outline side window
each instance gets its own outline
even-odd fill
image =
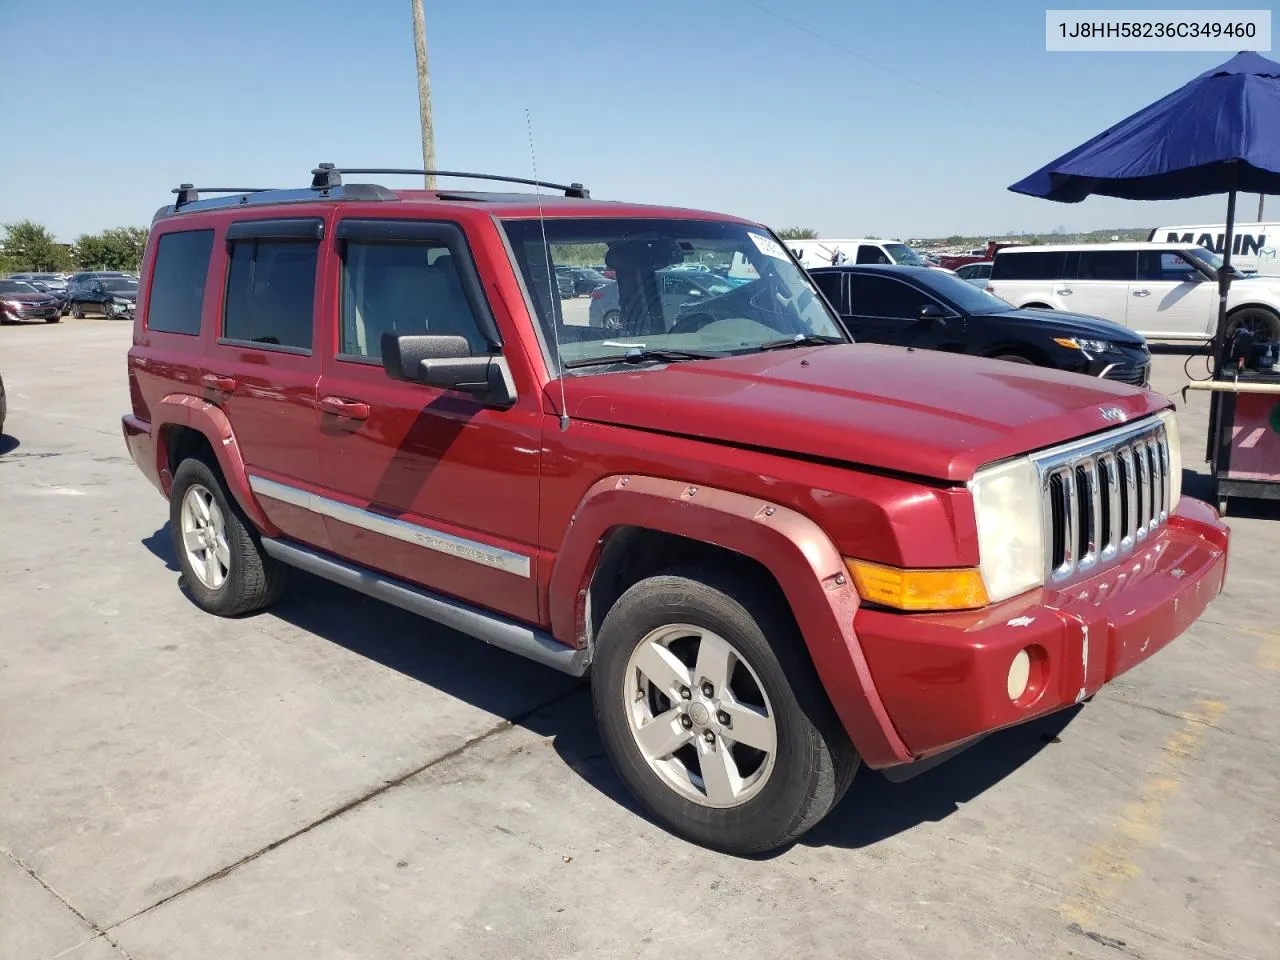
[[[388,333],[400,335],[452,335],[465,337],[474,356],[487,353],[490,347],[481,333],[463,288],[452,253],[445,244],[433,241],[409,242],[349,240],[343,262],[341,354],[356,357],[381,357],[381,334]]]
[[[842,295],[842,274],[835,272],[814,274],[810,277],[837,311],[843,313],[847,312],[847,306]]]
[[[146,325],[150,330],[191,335],[199,335],[205,288],[213,242],[213,229],[166,233],[157,242],[147,307]]]
[[[856,259],[856,263],[861,264],[888,264],[892,262],[879,246],[866,244],[862,244],[858,248]]]
[[[318,243],[304,240],[246,239],[233,242],[228,277],[222,335],[225,339],[310,350],[312,343],[314,296]]]
[[[1195,267],[1177,253],[1172,251],[1155,251],[1145,250],[1138,253],[1138,280],[1159,281],[1194,282],[1202,277]]]
[[[1051,280],[1062,279],[1067,257],[1066,251],[1046,252],[1029,251],[1025,252],[997,254],[990,276],[992,280]]]
[[[850,293],[851,313],[856,315],[902,319],[918,319],[920,308],[932,300],[926,295],[899,281],[884,277],[852,275],[850,279]]]
[[[1080,251],[1077,280],[1130,281],[1136,279],[1137,253],[1133,250],[1094,250],[1096,251]]]

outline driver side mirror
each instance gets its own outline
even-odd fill
[[[936,304],[930,303],[922,306],[919,312],[919,317],[923,320],[929,320],[934,321],[940,326],[946,326],[946,317],[944,311]]]
[[[516,401],[516,391],[505,359],[497,355],[471,356],[469,344],[465,337],[446,335],[397,335],[385,332],[381,339],[383,368],[391,379],[422,384],[467,393],[486,405],[508,407]]]

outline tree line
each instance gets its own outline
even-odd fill
[[[27,272],[61,272],[73,270],[112,270],[136,273],[140,266],[148,233],[148,229],[137,227],[117,227],[94,234],[82,234],[70,245],[59,243],[45,226],[28,220],[4,225],[3,247],[0,251],[0,273]]]

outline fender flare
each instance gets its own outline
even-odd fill
[[[168,464],[168,446],[164,428],[168,425],[177,425],[191,428],[203,434],[212,448],[228,490],[245,513],[264,535],[274,537],[279,535],[279,530],[265,516],[252,494],[244,461],[227,415],[220,407],[197,396],[181,393],[165,395],[153,408],[152,428],[157,438],[156,449],[157,469],[167,497],[173,484]]]
[[[772,574],[785,595],[821,681],[847,732],[867,765],[878,767],[911,761],[911,753],[894,728],[877,691],[853,625],[859,602],[838,549],[814,521],[789,508],[739,493],[650,476],[616,475],[601,479],[588,490],[574,511],[549,582],[551,632],[562,642],[581,648],[587,641],[587,598],[603,545],[612,528],[634,526],[700,540],[756,560]]]

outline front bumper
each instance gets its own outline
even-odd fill
[[[855,616],[854,627],[876,689],[899,736],[917,760],[945,751],[983,734],[1070,706],[1160,650],[1195,621],[1222,588],[1227,565],[1228,530],[1208,505],[1184,497],[1165,526],[1127,557],[1092,577],[1060,590],[1043,588],[983,610],[952,614],[906,615],[861,607]],[[1015,702],[1009,698],[1008,674],[1015,655],[1028,649],[1033,668],[1027,692]]]

